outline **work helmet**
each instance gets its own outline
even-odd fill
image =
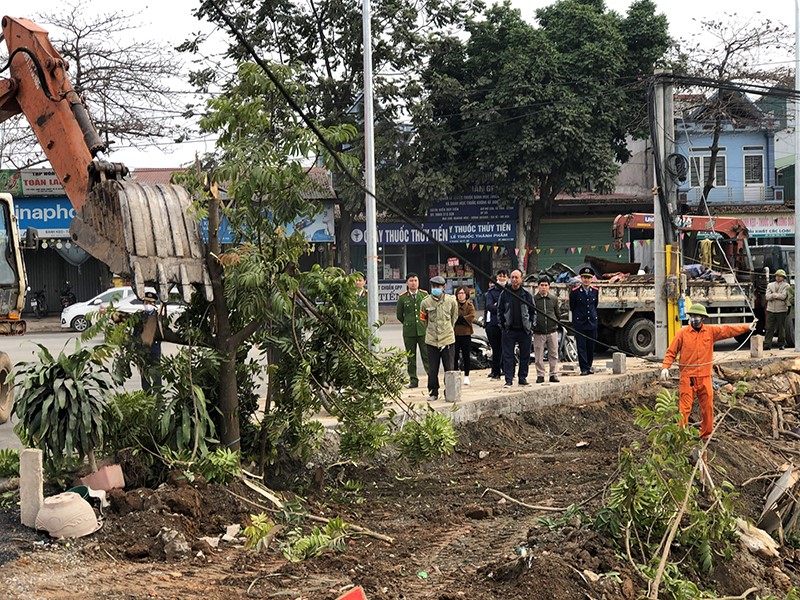
[[[693,303],[686,311],[687,314],[699,315],[704,317],[708,317],[707,311],[704,305],[697,303]]]
[[[786,277],[786,273],[785,270],[781,269],[777,269],[779,270],[775,271],[775,276],[781,276]]]

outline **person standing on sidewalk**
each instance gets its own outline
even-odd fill
[[[788,306],[787,301],[789,293],[789,284],[785,281],[786,277],[786,272],[782,269],[778,269],[775,273],[775,281],[770,283],[767,287],[765,296],[767,301],[766,312],[766,331],[763,349],[770,350],[772,345],[773,338],[777,332],[777,342],[782,350],[785,346],[785,327],[788,310]]]
[[[505,381],[504,387],[511,387],[513,383],[515,361],[514,350],[518,347],[519,351],[518,382],[521,387],[529,385],[527,379],[529,368],[532,339],[532,331],[536,321],[536,314],[533,309],[533,297],[522,285],[522,273],[518,270],[513,270],[510,277],[510,284],[503,292],[498,303],[498,315],[502,331],[503,365]]]
[[[699,400],[701,411],[701,425],[700,432],[701,440],[710,437],[713,430],[713,389],[712,382],[713,348],[715,342],[755,330],[757,325],[757,318],[751,325],[708,325],[703,323],[708,316],[705,306],[694,302],[686,311],[690,324],[680,329],[669,346],[664,358],[660,375],[662,381],[667,382],[670,378],[669,370],[678,355],[680,372],[679,389],[679,405],[683,426],[688,422],[695,396]]]
[[[502,372],[502,330],[500,326],[497,310],[497,305],[501,294],[507,284],[508,274],[506,270],[502,269],[497,271],[495,280],[496,284],[487,291],[485,311],[485,328],[488,340],[492,350],[492,361],[491,370],[489,376],[490,379],[500,379]]]
[[[367,294],[368,292],[365,283],[364,275],[357,273],[357,277],[355,283],[357,299],[357,305],[358,309],[366,313],[368,309],[368,299]]]
[[[538,291],[533,297],[534,306],[537,312],[537,316],[533,331],[535,364],[537,373],[536,383],[544,383],[545,379],[544,350],[546,345],[548,354],[549,372],[549,382],[558,384],[558,324],[564,316],[558,298],[550,293],[550,279],[545,275],[538,281]]]
[[[429,400],[434,401],[438,399],[439,391],[438,375],[440,362],[443,364],[445,372],[454,370],[454,347],[455,339],[454,326],[458,317],[458,308],[456,300],[444,292],[445,280],[442,276],[435,276],[430,279],[431,287],[430,295],[423,299],[420,308],[420,316],[426,328],[426,335],[425,339],[428,357],[428,382]]]
[[[417,273],[409,272],[406,280],[407,290],[399,295],[395,314],[402,325],[402,332],[405,349],[408,355],[407,369],[409,377],[409,388],[417,388],[419,384],[417,373],[417,347],[420,353],[426,374],[428,373],[428,362],[427,349],[425,345],[425,337],[426,331],[425,326],[420,316],[420,307],[423,299],[429,295],[426,291],[419,289],[419,279]]]
[[[572,289],[569,296],[570,308],[572,315],[572,326],[576,333],[576,342],[578,353],[580,372],[582,376],[590,375],[594,373],[592,368],[593,362],[595,341],[597,337],[598,327],[598,317],[597,308],[599,300],[599,291],[597,287],[591,285],[594,272],[590,267],[586,266],[579,270],[581,284]]]
[[[462,286],[457,289],[455,294],[458,305],[458,316],[454,328],[456,342],[455,343],[455,349],[456,357],[460,356],[462,362],[464,374],[463,385],[469,385],[471,337],[473,333],[473,328],[472,324],[475,318],[475,309],[473,304],[469,297],[467,288]]]

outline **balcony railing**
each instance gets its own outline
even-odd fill
[[[708,200],[708,205],[739,205],[784,204],[784,186],[748,186],[743,188],[728,187],[711,189]],[[702,194],[702,188],[684,188],[678,190],[678,201],[693,206],[699,204]]]

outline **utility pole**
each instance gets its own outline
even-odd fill
[[[367,191],[365,196],[366,216],[366,247],[367,309],[368,322],[371,328],[378,320],[378,309],[377,224],[375,190],[374,124],[373,105],[371,38],[371,19],[370,0],[363,0],[363,52],[364,74],[364,113],[365,159],[365,182]],[[374,351],[373,342],[369,342]]]
[[[800,99],[793,95],[794,115],[795,153],[794,168],[794,204],[795,208],[794,215],[794,241],[795,249],[800,248]],[[800,295],[797,290],[800,262],[797,251],[795,251],[794,280],[795,295],[794,328],[795,351],[800,353]],[[800,89],[800,0],[795,0],[795,92]]]
[[[653,159],[656,164],[654,171],[656,178],[653,191],[654,239],[653,247],[655,288],[654,300],[655,326],[655,353],[658,358],[665,356],[668,345],[667,301],[663,292],[666,281],[666,244],[662,210],[659,194],[659,187],[663,186],[665,181],[664,172],[665,159],[664,98],[664,70],[658,69],[653,73],[656,77],[654,93],[654,129],[651,133],[654,143],[654,154]]]

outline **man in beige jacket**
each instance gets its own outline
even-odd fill
[[[426,335],[425,339],[428,357],[428,379],[429,401],[438,400],[439,390],[438,374],[440,361],[443,365],[445,372],[454,370],[454,349],[455,337],[454,326],[458,318],[458,306],[454,297],[444,292],[445,279],[440,276],[435,276],[430,279],[431,292],[422,302],[420,306],[420,316],[426,328]]]
[[[786,272],[782,269],[775,271],[775,281],[770,283],[767,287],[766,294],[767,305],[766,310],[766,331],[764,343],[764,350],[770,350],[773,338],[777,332],[777,340],[781,349],[784,349],[785,341],[785,326],[788,309],[787,301],[789,288],[789,284],[785,281],[786,277]]]

